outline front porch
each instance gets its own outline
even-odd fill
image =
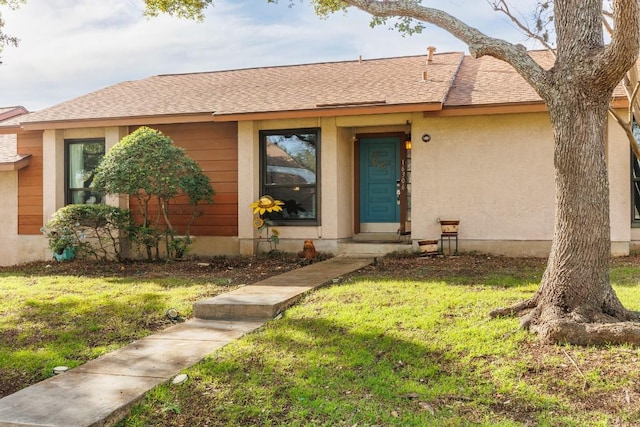
[[[336,255],[352,256],[356,257],[365,256],[382,256],[396,252],[412,252],[416,250],[413,246],[410,235],[402,235],[398,233],[359,233],[350,238],[339,241],[337,247]]]

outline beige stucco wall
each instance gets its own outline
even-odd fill
[[[18,264],[46,259],[46,244],[43,244],[44,239],[40,236],[18,236],[17,231],[18,227],[17,206],[18,173],[15,171],[9,171],[5,172],[0,172],[0,194],[2,194],[2,202],[0,205],[0,217],[3,219],[0,222],[0,240],[2,244],[0,251],[0,266],[9,266]]]
[[[127,127],[112,127],[104,128],[71,129],[63,130],[46,130],[43,135],[43,213],[45,223],[60,208],[64,206],[64,139],[95,138],[105,138],[105,150],[108,151],[128,133]],[[106,200],[113,205],[122,206],[126,205],[126,200],[121,200],[117,197],[111,197]]]
[[[281,250],[298,251],[303,239],[313,239],[322,250],[337,252],[339,243],[353,236],[354,211],[353,136],[361,133],[411,132],[413,141],[411,182],[411,215],[412,239],[416,248],[418,240],[437,239],[440,235],[439,219],[461,219],[460,242],[462,250],[495,253],[516,256],[544,256],[548,254],[553,233],[554,201],[553,139],[549,121],[545,113],[463,117],[424,117],[421,113],[372,116],[362,116],[296,120],[276,120],[242,123],[239,128],[240,151],[239,171],[244,183],[240,185],[240,205],[248,205],[258,197],[259,167],[259,130],[265,130],[320,127],[322,134],[321,157],[321,227],[280,227],[282,239]],[[629,212],[628,148],[617,142],[625,136],[613,125],[610,131],[609,162],[622,167],[611,169],[612,253],[619,255],[627,253],[630,239]],[[253,253],[255,232],[251,225],[252,211],[240,209],[240,236],[243,253]],[[432,137],[426,144],[420,139],[424,133]]]
[[[17,264],[20,260],[20,252],[15,250],[17,238],[17,172],[12,171],[10,172],[0,172],[0,191],[2,195],[2,203],[0,203],[0,217],[4,219],[0,223],[0,241],[2,241],[2,249],[0,249],[0,265],[4,266]]]
[[[553,137],[548,118],[545,113],[492,116],[417,118],[413,121],[412,180],[412,239],[437,239],[440,234],[438,219],[460,219],[460,249],[467,251],[476,251],[518,256],[547,256],[553,232],[555,193],[553,159]],[[626,136],[613,121],[609,127],[608,159],[609,163],[612,255],[625,255],[629,253],[630,229],[629,152]],[[431,136],[430,142],[424,143],[420,139],[425,133]]]
[[[354,162],[353,143],[353,133],[351,129],[347,128],[338,128],[337,132],[336,159],[335,173],[337,194],[336,197],[337,203],[335,207],[336,211],[337,222],[336,237],[340,239],[351,237],[353,233],[354,223],[353,219],[354,215],[353,195],[354,181],[353,166]]]
[[[252,224],[254,217],[249,205],[259,198],[260,165],[259,150],[259,131],[264,130],[271,130],[305,128],[321,128],[320,163],[322,177],[326,173],[331,176],[331,171],[325,171],[325,164],[335,163],[336,140],[338,132],[332,119],[314,119],[295,119],[240,122],[238,126],[238,166],[239,182],[238,189],[239,211],[238,216],[240,253],[246,255],[255,253],[255,237],[259,236]],[[323,240],[327,233],[335,235],[335,218],[327,220],[332,226],[325,226],[325,218],[331,217],[333,201],[323,198],[320,207],[320,215],[323,220],[322,226],[296,226],[278,227],[281,237],[281,243],[277,249],[294,252],[301,250],[304,239],[313,239],[316,243],[316,247],[320,250],[331,251],[335,246],[335,242],[329,239]],[[258,249],[262,251],[267,250],[266,246]],[[324,177],[321,185],[325,185]],[[327,156],[333,160],[327,161]]]
[[[612,256],[628,255],[630,250],[631,230],[631,186],[630,182],[631,176],[630,148],[628,139],[624,131],[614,120],[609,119],[608,155],[610,194],[610,209]]]
[[[511,114],[513,115],[434,118],[418,118],[413,122],[412,179],[412,239],[435,239],[440,237],[439,219],[456,219],[461,221],[459,234],[462,249],[505,253],[512,256],[521,241],[540,242],[532,253],[520,248],[518,252],[531,255],[548,250],[544,242],[552,238],[554,210],[553,147],[550,125],[546,114]],[[420,138],[425,134],[431,135],[431,140],[425,144]]]
[[[259,128],[257,122],[253,121],[247,122],[239,122],[238,127],[238,217],[239,250],[241,254],[246,255],[253,254],[255,231],[252,224],[253,218],[251,210],[249,208],[250,204],[258,198],[259,186]]]

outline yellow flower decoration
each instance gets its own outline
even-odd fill
[[[253,209],[253,213],[256,214],[262,215],[266,212],[270,213],[282,211],[282,205],[285,205],[283,201],[273,199],[270,195],[264,195],[259,198],[260,199],[249,206]]]
[[[280,233],[278,229],[272,228],[271,231],[272,236],[280,237]]]
[[[256,228],[260,228],[264,226],[264,220],[260,218],[255,218],[253,222],[253,226]]]

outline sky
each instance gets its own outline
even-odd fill
[[[178,19],[165,15],[154,18],[143,17],[144,0],[27,0],[26,4],[16,11],[0,8],[5,24],[5,32],[20,39],[20,46],[4,48],[0,69],[0,108],[21,105],[31,111],[37,111],[123,81],[136,80],[159,74],[200,72],[269,66],[365,59],[425,54],[427,46],[435,46],[438,52],[467,51],[465,45],[446,32],[429,25],[421,35],[405,37],[386,27],[369,28],[370,16],[356,10],[336,14],[326,19],[318,19],[309,3],[295,1],[291,7],[288,0],[282,0],[277,4],[267,4],[267,0],[215,0],[215,6],[207,10],[205,20],[201,22]],[[424,5],[442,8],[489,35],[532,47],[505,17],[493,11],[485,0],[424,0]],[[512,5],[526,17],[529,11],[526,0],[512,0]]]

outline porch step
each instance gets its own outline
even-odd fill
[[[405,236],[401,236],[394,232],[370,232],[366,233],[361,233],[354,235],[352,239],[354,242],[373,243],[404,243]]]

